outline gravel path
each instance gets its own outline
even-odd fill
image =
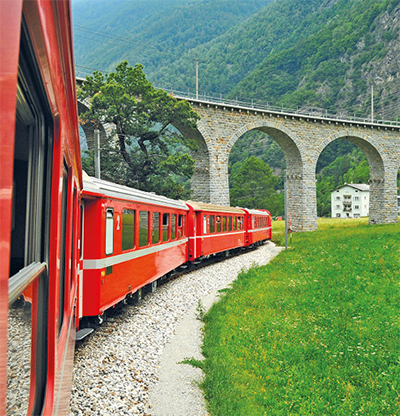
[[[137,305],[126,307],[93,333],[76,348],[70,415],[105,415],[198,416],[205,414],[203,397],[196,386],[190,381],[202,376],[189,365],[177,364],[178,349],[173,346],[190,345],[189,349],[180,351],[184,358],[195,356],[199,351],[200,337],[198,336],[199,322],[193,319],[199,300],[207,299],[206,303],[211,304],[218,290],[227,286],[235,279],[240,271],[254,265],[265,264],[280,251],[270,242],[254,251],[234,257],[189,273],[160,287]],[[177,359],[170,360],[168,353]],[[177,388],[176,382],[183,388]]]

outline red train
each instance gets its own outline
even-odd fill
[[[123,301],[140,297],[142,288],[153,290],[156,285],[157,280],[180,266],[189,264],[219,253],[259,244],[271,238],[271,217],[268,211],[249,210],[190,201],[182,202],[90,177],[84,173],[84,185],[82,195],[84,209],[83,242],[83,274],[79,284],[78,333],[78,338],[84,337],[90,331],[85,327],[90,326],[89,317],[96,318],[98,324],[102,322],[104,311]]]
[[[123,301],[138,298],[143,288],[153,289],[158,279],[178,267],[225,251],[258,244],[271,237],[271,219],[268,211],[253,211],[192,202],[177,201],[92,178],[82,178],[69,0],[1,0],[0,5],[0,112],[1,116],[0,159],[0,414],[56,415],[68,413],[75,337],[84,337],[91,329],[86,326],[94,319],[100,322],[105,310]]]
[[[53,415],[69,406],[71,375],[75,329],[74,309],[77,290],[76,270],[78,266],[79,224],[79,205],[82,184],[70,9],[68,2],[43,0],[28,1],[16,0],[1,0],[0,5],[0,105],[1,119],[0,150],[1,164],[0,183],[1,229],[0,258],[0,413]],[[24,292],[31,305],[22,309],[7,308]],[[8,314],[14,321],[7,332]]]

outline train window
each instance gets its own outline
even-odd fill
[[[128,209],[123,209],[122,220],[122,250],[132,249],[134,246],[135,220],[135,211]]]
[[[207,215],[204,215],[203,218],[203,234],[207,234]]]
[[[111,207],[106,210],[106,225],[105,246],[105,254],[110,256],[113,252],[114,240],[114,211]]]
[[[139,247],[143,247],[149,244],[149,212],[147,211],[140,211],[139,235]]]
[[[242,217],[238,217],[238,230],[243,230],[243,219]]]
[[[256,217],[253,217],[253,229],[257,228],[256,227]]]
[[[230,215],[228,218],[228,231],[232,231],[232,218]]]
[[[176,214],[172,214],[171,217],[171,240],[174,240],[176,237]]]
[[[236,231],[237,229],[237,218],[235,215],[233,218],[233,230]]]
[[[50,228],[53,140],[53,119],[29,38],[28,31],[23,23],[21,33],[21,46],[19,59],[14,150],[10,157],[14,159],[13,182],[13,204],[12,208],[13,220],[10,247],[10,288],[13,284],[16,288],[15,295],[23,294],[26,301],[31,304],[30,308],[22,308],[18,303],[9,309],[8,353],[7,358],[7,414],[27,414],[29,400],[31,377],[35,388],[31,391],[33,407],[29,410],[31,414],[41,414],[46,390],[48,350],[47,346],[48,330],[48,296],[49,278],[46,265],[49,259],[50,243]],[[19,279],[17,274],[20,270],[24,271],[26,279]],[[30,281],[32,276],[34,282],[26,289],[26,283]]]
[[[183,234],[183,215],[181,214],[179,214],[178,219],[178,238],[182,238]]]
[[[81,261],[83,258],[83,237],[84,223],[83,225],[84,217],[84,209],[83,205],[80,205],[80,239],[78,243],[79,245],[79,257]]]
[[[217,233],[221,232],[221,218],[220,216],[216,216],[216,229]]]
[[[169,219],[169,215],[168,213],[164,213],[163,215],[162,232],[162,241],[164,242],[168,241],[168,235]]]
[[[160,213],[156,212],[154,214],[153,212],[152,231],[152,244],[154,244],[159,243],[160,239]]]
[[[66,260],[66,242],[67,234],[66,236],[67,224],[68,200],[68,168],[64,162],[62,194],[61,219],[61,228],[60,251],[60,270],[59,293],[59,336],[61,333],[61,328],[63,324],[64,318],[65,292],[65,282]]]
[[[210,215],[210,233],[214,233],[215,231],[215,217],[214,215]]]
[[[227,230],[227,217],[225,216],[223,216],[223,221],[222,225],[223,227],[223,231],[226,232]]]

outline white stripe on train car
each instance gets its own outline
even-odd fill
[[[207,234],[199,236],[191,237],[188,238],[190,239],[200,239],[214,237],[228,236],[235,235],[241,235],[245,233],[245,231],[239,231],[241,232],[237,232],[219,233]]]
[[[268,231],[273,227],[267,227],[269,228],[265,228],[251,229],[247,231],[249,232],[255,232],[264,231]]]
[[[187,243],[188,238],[187,238],[167,243],[157,245],[142,249],[138,249],[134,251],[104,258],[100,259],[91,259],[83,260],[83,270],[95,270],[104,268],[115,265],[138,258],[161,251],[178,246],[182,245]]]

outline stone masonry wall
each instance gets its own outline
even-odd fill
[[[208,150],[209,184],[205,184],[209,189],[209,202],[225,205],[229,205],[228,166],[229,154],[236,141],[249,130],[258,129],[268,134],[278,142],[284,151],[287,166],[286,175],[288,191],[288,212],[292,214],[294,231],[316,230],[317,226],[316,193],[316,181],[315,172],[317,161],[323,149],[333,141],[340,138],[349,140],[360,147],[366,155],[371,170],[370,222],[380,223],[397,222],[396,197],[397,193],[396,176],[400,166],[400,133],[398,128],[380,126],[369,123],[357,123],[281,114],[198,102],[191,102],[193,107],[202,118],[198,123],[198,131],[203,138]],[[208,198],[207,192],[202,189],[203,195]],[[206,180],[206,176],[202,175],[202,181]],[[204,151],[201,158],[205,156]]]

